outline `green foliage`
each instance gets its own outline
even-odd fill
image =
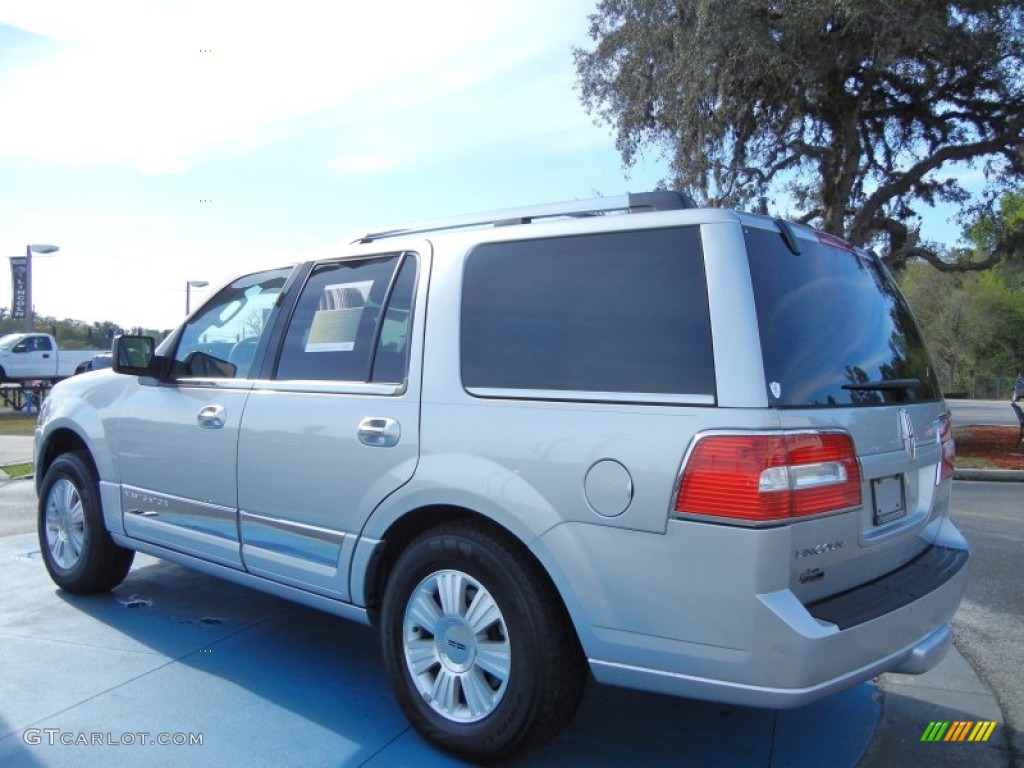
[[[579,90],[586,109],[617,130],[617,147],[627,166],[648,148],[661,153],[670,164],[668,183],[704,202],[768,211],[786,199],[799,207],[795,215],[853,243],[881,247],[890,264],[899,267],[912,258],[924,258],[943,270],[989,267],[1007,257],[1006,231],[987,239],[985,252],[972,260],[946,261],[919,237],[922,208],[944,201],[975,214],[1024,177],[1024,47],[1024,11],[1021,0],[888,0],[601,0],[589,20],[593,49],[575,51]],[[971,164],[983,168],[987,182],[981,197],[972,197],[956,175]]]
[[[922,261],[908,265],[901,275],[901,287],[918,321],[936,365],[943,391],[970,391],[973,377],[993,378],[1014,376],[1024,369],[1024,274],[1003,268],[980,273],[946,274],[933,269]]]
[[[114,335],[122,331],[117,324],[110,322],[99,322],[89,323],[71,319],[57,320],[51,317],[36,317],[34,326],[37,331],[51,334],[55,337],[60,348],[72,350],[81,349],[93,349],[102,350],[109,349]],[[25,327],[23,318],[13,319],[4,314],[0,318],[0,336],[12,333],[22,333]]]

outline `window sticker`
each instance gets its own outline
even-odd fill
[[[314,314],[305,348],[305,352],[352,351],[364,309],[374,281],[373,280],[325,285],[320,299],[318,308]]]

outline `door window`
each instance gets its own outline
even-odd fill
[[[241,277],[217,293],[186,326],[180,338],[174,360],[175,377],[222,378],[247,378],[257,346],[263,334],[269,316],[292,269],[285,268]]]
[[[315,267],[305,285],[288,328],[275,378],[293,380],[373,381],[402,382],[405,376],[413,289],[415,279],[415,257],[411,254],[390,254],[363,260],[350,260],[321,264]]]

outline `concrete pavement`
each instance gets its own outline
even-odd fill
[[[32,461],[32,448],[33,438],[29,436],[18,436],[0,435],[0,467],[8,465]],[[0,481],[6,479],[6,475],[0,469]]]
[[[7,766],[104,766],[129,760],[140,765],[225,765],[451,766],[461,764],[429,747],[407,726],[386,684],[376,631],[142,555],[124,583],[110,594],[86,598],[60,593],[47,577],[32,533],[0,538],[0,580],[6,587],[0,618],[0,764]],[[591,684],[577,717],[557,740],[518,763],[523,765],[652,766],[859,766],[867,768],[904,764],[1006,766],[1001,714],[993,694],[955,648],[939,666],[924,676],[887,675],[799,710],[773,711],[689,701]],[[987,743],[923,743],[920,738],[931,721],[989,721],[1000,724]],[[198,737],[203,744],[172,743]],[[172,744],[154,745],[164,733]]]
[[[0,615],[0,764],[7,766],[108,766],[112,764],[215,765],[453,766],[462,764],[431,748],[413,732],[399,710],[385,679],[377,631],[141,555],[125,583],[108,595],[85,598],[60,593],[47,578],[33,534],[0,538],[0,577],[6,595]],[[656,766],[743,765],[809,766],[854,766],[866,749],[883,710],[875,684],[867,683],[800,710],[774,711],[689,701],[591,684],[576,718],[558,739],[520,761],[523,766]],[[156,745],[162,734],[186,743]],[[910,728],[918,738],[927,723]]]
[[[386,684],[376,631],[141,555],[125,582],[110,594],[84,598],[59,592],[46,575],[34,533],[0,537],[0,580],[5,586],[0,616],[0,766],[104,766],[127,757],[141,765],[241,764],[394,765],[459,765],[421,741],[401,715]],[[777,711],[727,706],[591,685],[576,719],[556,741],[521,762],[525,765],[673,765],[856,766],[870,768],[923,761],[930,765],[1009,766],[1003,720],[996,698],[955,647],[935,669],[923,676],[886,675],[799,710]],[[926,743],[920,738],[932,721],[990,721],[999,723],[987,743]],[[32,502],[30,480],[0,483],[0,513]],[[153,741],[161,734],[201,734],[203,746],[126,744],[143,732]],[[84,739],[102,743],[66,746],[59,739]]]
[[[1009,400],[970,400],[948,399],[946,403],[951,413],[954,426],[977,425],[1015,426],[1019,423],[1011,407]]]
[[[47,578],[33,533],[0,537],[0,580],[7,586],[0,614],[0,764],[15,766],[105,765],[124,756],[143,764],[181,765],[207,763],[366,765],[459,765],[421,741],[402,717],[385,682],[375,631],[140,555],[127,581],[110,595],[82,599],[59,592]],[[921,676],[887,675],[800,710],[773,711],[709,704],[591,685],[576,718],[562,737],[522,762],[531,765],[752,765],[793,766],[826,764],[872,768],[924,760],[930,765],[1007,766],[1003,718],[994,694],[955,647],[933,671]],[[987,742],[921,742],[922,734],[932,721],[995,721],[998,725]],[[31,437],[0,437],[0,465],[31,460]],[[203,744],[150,746],[160,733],[202,735]],[[15,489],[23,496],[28,480],[0,483],[0,518]],[[64,746],[67,735],[101,738],[102,744]]]

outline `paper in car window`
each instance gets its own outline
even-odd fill
[[[373,285],[373,280],[348,283],[325,285],[313,318],[308,338],[305,347],[305,352],[352,351],[366,302]]]

